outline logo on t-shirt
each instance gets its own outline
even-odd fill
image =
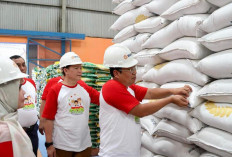
[[[78,96],[75,94],[69,98],[69,106],[71,107],[69,111],[71,114],[78,115],[83,114],[84,110],[84,107],[82,105],[82,101],[80,97],[76,97]]]
[[[34,102],[33,98],[29,95],[26,94],[25,97],[23,110],[31,110],[35,108],[35,104],[32,102]]]

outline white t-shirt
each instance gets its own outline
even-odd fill
[[[25,96],[24,94],[25,99],[24,103],[24,107],[20,109],[18,109],[18,120],[22,127],[29,127],[37,122],[38,118],[38,111],[36,109],[36,88],[35,84],[33,80],[28,78],[24,78],[25,82],[23,84],[21,88],[25,91]]]
[[[130,110],[140,103],[140,102],[144,97],[148,89],[143,87],[133,85],[127,88],[120,83],[114,80],[110,80],[104,85],[100,94],[100,107],[99,120],[101,132],[100,133],[100,148],[99,157],[140,157],[141,137],[141,127],[139,122],[139,118],[129,114]]]
[[[90,132],[88,124],[89,116],[89,112],[90,102],[97,104],[99,104],[99,92],[92,88],[82,81],[78,81],[78,84],[74,86],[67,86],[61,83],[63,82],[58,83],[51,88],[48,93],[45,106],[42,117],[53,120],[54,119],[53,141],[54,147],[62,150],[78,152],[85,150],[87,147],[91,147],[92,143],[91,142]]]

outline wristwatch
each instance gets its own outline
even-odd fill
[[[46,150],[49,146],[53,145],[53,142],[45,142],[45,144]]]

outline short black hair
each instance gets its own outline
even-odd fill
[[[114,77],[113,71],[116,70],[120,72],[121,72],[122,68],[116,67],[112,68],[111,66],[110,71],[111,77]]]
[[[11,60],[15,59],[22,58],[22,57],[18,55],[14,55],[10,57]]]
[[[72,65],[68,65],[66,66],[61,68],[61,70],[64,77],[65,75],[63,68],[64,69],[65,68],[70,69],[68,68]]]

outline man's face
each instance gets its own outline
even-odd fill
[[[69,68],[67,68],[63,69],[65,70],[65,77],[66,77],[73,80],[79,81],[81,79],[82,73],[82,66],[81,64],[78,64],[74,65],[69,66]]]
[[[13,60],[17,65],[22,73],[26,73],[27,68],[25,62],[23,58],[19,58],[17,59],[13,59]]]
[[[117,80],[126,86],[129,86],[135,83],[137,71],[136,72],[136,67],[134,66],[130,68],[122,68],[120,73],[119,71],[117,74]]]

